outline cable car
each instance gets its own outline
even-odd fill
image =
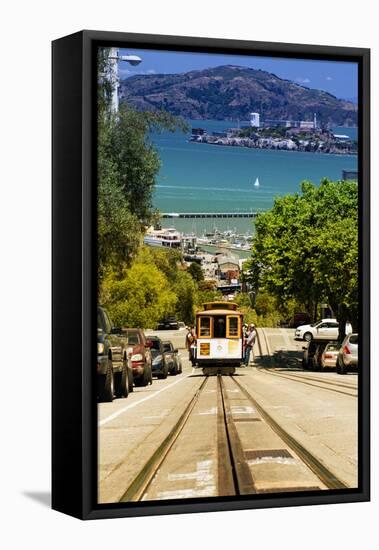
[[[205,375],[218,374],[234,374],[236,369],[242,366],[243,360],[243,335],[242,331],[243,319],[243,313],[237,310],[237,303],[221,301],[219,302],[208,302],[203,304],[203,311],[196,312],[196,330],[197,338],[195,362],[195,368],[202,368]]]

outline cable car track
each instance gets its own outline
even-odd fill
[[[273,371],[266,367],[259,367],[258,370],[261,370],[268,374],[286,379],[292,380],[296,382],[341,394],[356,398],[358,397],[358,388],[351,385],[340,382],[336,382],[332,380],[326,380],[309,376],[308,377],[306,371],[304,376],[291,373],[291,374]],[[263,327],[261,330],[263,334],[268,354],[272,363],[275,361],[270,349],[267,336]],[[258,342],[262,357],[262,347],[258,332]],[[337,389],[339,387],[352,390],[353,393]],[[319,384],[315,384],[311,382],[319,382]]]
[[[309,380],[313,380],[312,378],[302,377],[301,376],[282,374],[284,373],[273,372],[269,369],[263,367],[259,369],[263,371],[267,374],[280,377],[284,379],[287,379],[310,386],[345,395],[356,398],[358,397],[358,393],[357,389],[353,393],[337,389],[332,386],[341,386],[337,383],[333,383],[333,381],[320,381],[324,386],[320,384],[316,384],[308,381]],[[351,387],[352,391],[356,388]],[[330,385],[332,387],[326,387]]]
[[[251,394],[233,375],[225,377],[218,375],[216,379],[216,389],[206,393],[215,392],[215,401],[217,412],[217,421],[214,425],[217,432],[217,495],[211,494],[209,496],[247,495],[330,489],[348,489],[347,485],[339,479],[307,449],[274,420],[271,416],[256,400]],[[185,431],[188,422],[202,422],[196,415],[192,416],[195,407],[212,377],[206,377],[188,404],[175,425],[140,471],[121,497],[120,502],[150,500],[148,492],[152,482],[165,486],[165,478],[161,473],[166,460],[170,461],[180,450],[180,445],[174,445]],[[296,468],[304,473],[304,465],[309,473],[306,478],[309,482],[297,482],[295,477],[291,486],[285,483],[280,487],[257,485],[252,464],[264,464],[268,457],[280,465],[280,460],[289,461]],[[260,429],[264,429],[270,439],[274,438],[278,446],[277,450],[261,451],[260,441],[253,437],[243,438],[244,430],[259,422]],[[235,414],[235,403],[249,403],[258,416],[254,418],[242,418]],[[196,448],[192,451],[198,456]],[[232,391],[232,398],[227,394]],[[170,468],[169,461],[165,468]],[[189,457],[189,468],[192,461]],[[238,398],[234,396],[238,390]],[[241,433],[242,422],[248,422],[243,425]]]

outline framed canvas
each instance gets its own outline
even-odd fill
[[[52,415],[53,509],[84,519],[365,501],[369,500],[370,461],[369,256],[369,55],[368,49],[89,31],[84,31],[53,41],[53,389]]]

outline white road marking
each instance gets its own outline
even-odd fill
[[[178,380],[169,385],[164,387],[156,392],[138,401],[124,407],[120,409],[104,419],[98,422],[98,427],[101,427],[108,423],[122,414],[128,410],[129,410],[144,402],[145,402],[155,397],[161,393],[174,386],[179,383],[185,379],[189,376],[189,374],[184,376]]]
[[[218,409],[216,408],[218,407],[212,407],[211,409],[197,413],[197,415],[212,415],[217,414]]]
[[[255,411],[257,410],[250,406],[231,406],[231,410],[232,414],[251,414],[257,412]]]
[[[183,473],[169,474],[167,479],[174,482],[179,481],[186,481],[191,480],[195,481],[195,487],[189,488],[179,488],[166,491],[158,492],[158,498],[161,499],[188,498],[207,496],[211,496],[215,494],[216,488],[214,481],[214,475],[212,471],[213,463],[212,459],[197,462],[195,471]]]
[[[247,461],[249,465],[250,466],[267,464],[268,463],[275,463],[283,465],[294,465],[300,462],[296,459],[295,458],[281,457],[276,457],[268,456],[266,457],[261,457],[256,459],[250,460]]]

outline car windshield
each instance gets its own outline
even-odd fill
[[[319,320],[309,325],[312,327],[315,327],[316,326],[322,322],[322,320]]]
[[[152,344],[152,349],[156,350],[160,350],[160,344],[159,340],[153,340],[155,339],[151,340]]]
[[[170,343],[167,343],[163,344],[164,351],[169,352],[167,351],[171,351],[171,345]]]
[[[138,334],[136,333],[127,332],[127,341],[129,345],[138,345],[139,343],[139,341]]]
[[[358,345],[358,335],[354,335],[354,334],[350,336],[349,342],[352,344]]]
[[[335,352],[339,351],[339,345],[337,344],[328,344],[327,347],[327,351],[337,351]]]

